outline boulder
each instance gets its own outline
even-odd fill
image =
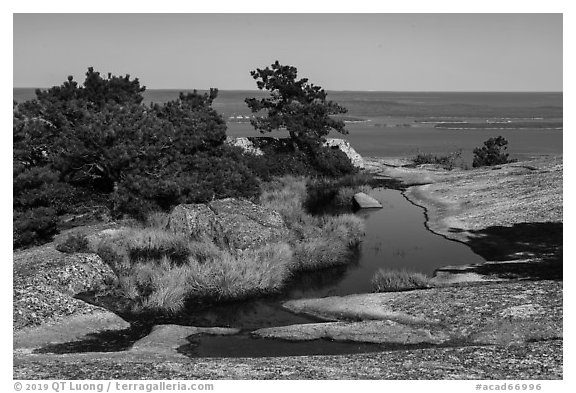
[[[245,200],[240,200],[233,198],[225,198],[227,199],[216,200],[210,203],[209,206],[212,211],[219,216],[222,216],[234,214],[240,214],[264,226],[274,228],[285,228],[285,224],[280,214],[274,210],[268,209]]]
[[[324,144],[324,145],[330,147],[336,147],[346,154],[354,166],[363,170],[365,166],[362,156],[356,152],[354,148],[351,146],[349,142],[343,139],[333,138],[328,138]]]
[[[274,146],[278,148],[291,142],[289,138],[256,137],[255,137],[228,137],[225,142],[232,146],[240,147],[244,152],[259,156],[265,154],[259,146]],[[327,138],[324,144],[324,146],[337,148],[347,155],[354,166],[361,169],[365,168],[364,160],[361,155],[356,152],[349,142],[343,139],[335,138]]]
[[[171,212],[168,223],[168,229],[169,229],[176,233],[183,234],[190,237],[197,238],[203,237],[214,238],[217,232],[216,225],[216,215],[206,204],[182,204],[175,207]]]
[[[169,219],[168,228],[177,233],[183,233],[194,238],[207,237],[213,240],[218,245],[240,250],[253,249],[271,243],[282,241],[288,236],[289,232],[282,218],[279,213],[248,201],[231,198],[213,201],[207,205],[202,204],[190,205],[178,205],[172,212]]]
[[[360,192],[356,193],[353,197],[353,202],[354,206],[361,209],[368,208],[382,208],[382,205],[377,200],[370,196],[364,193]]]
[[[96,308],[82,301],[72,298],[80,292],[105,290],[115,285],[116,276],[111,268],[97,255],[88,253],[66,254],[56,251],[50,244],[14,253],[13,288],[13,329],[19,329],[29,326],[39,325],[52,321],[58,321],[73,315],[92,313]]]
[[[254,154],[252,155],[260,156],[264,154],[262,150],[254,145],[254,143],[247,137],[236,137],[238,138],[231,137],[227,137],[226,143],[232,146],[239,147],[247,153]]]
[[[47,346],[87,340],[100,333],[125,330],[130,328],[130,324],[115,314],[99,307],[94,307],[93,313],[85,314],[76,314],[60,320],[56,322],[52,321],[38,326],[31,325],[19,330],[14,330],[13,341],[13,347],[16,352],[27,352]]]
[[[214,201],[209,204],[210,209],[215,213],[217,236],[216,240],[220,240],[232,248],[243,250],[256,248],[271,243],[279,242],[285,239],[289,233],[284,221],[279,213],[248,201],[231,198]]]

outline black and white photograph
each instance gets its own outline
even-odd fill
[[[563,334],[563,12],[453,12],[306,12],[256,12],[246,12],[120,12],[13,12],[12,257],[12,374],[14,390],[83,391],[126,391],[120,381],[157,380],[154,390],[218,390],[218,380],[283,380],[472,381],[461,390],[561,391],[565,377]]]

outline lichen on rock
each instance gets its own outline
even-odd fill
[[[252,249],[268,244],[285,240],[289,233],[284,221],[278,212],[253,203],[249,201],[232,198],[228,198],[204,204],[177,205],[170,215],[168,227],[172,231],[196,238],[207,237],[220,246],[241,250]]]

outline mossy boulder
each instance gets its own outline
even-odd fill
[[[290,234],[280,214],[275,211],[253,203],[249,201],[230,198],[214,201],[208,204],[196,204],[178,205],[172,212],[169,219],[168,228],[178,233],[182,233],[195,238],[208,237],[221,246],[239,250],[253,249],[268,244],[284,240]]]

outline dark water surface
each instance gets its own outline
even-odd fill
[[[446,239],[426,230],[424,209],[412,204],[398,190],[379,188],[370,194],[382,203],[383,208],[360,210],[357,214],[365,218],[366,235],[357,254],[348,266],[325,270],[297,277],[284,293],[276,297],[215,307],[205,312],[194,312],[180,323],[198,326],[229,326],[243,329],[245,333],[235,336],[203,336],[190,338],[191,343],[181,348],[181,352],[190,357],[246,357],[346,354],[398,349],[390,346],[363,343],[335,342],[324,340],[301,342],[255,338],[248,334],[250,330],[267,327],[320,322],[308,316],[292,314],[281,307],[283,300],[345,295],[372,292],[371,280],[375,272],[381,268],[403,269],[432,275],[435,269],[441,266],[484,262],[483,258],[476,254],[466,245]]]
[[[424,348],[434,346],[429,344],[417,345],[381,344],[350,342],[339,342],[321,339],[306,341],[292,341],[257,338],[245,334],[234,336],[207,336],[190,338],[190,344],[179,348],[178,352],[192,358],[205,357],[209,358],[218,357],[269,357],[292,356],[336,355],[375,352],[389,350]]]
[[[202,312],[195,310],[188,315],[182,315],[179,323],[194,326],[225,326],[250,330],[267,327],[312,322],[317,322],[309,317],[292,314],[281,307],[281,302],[293,299],[314,298],[372,292],[371,279],[380,268],[397,269],[424,273],[431,276],[436,268],[449,265],[480,263],[485,261],[464,244],[446,239],[427,230],[425,226],[425,213],[423,208],[413,205],[398,190],[379,188],[370,193],[383,205],[383,209],[364,209],[355,213],[365,218],[366,234],[358,250],[348,265],[299,275],[287,287],[283,293],[274,297],[239,303],[233,303],[214,307]]]

